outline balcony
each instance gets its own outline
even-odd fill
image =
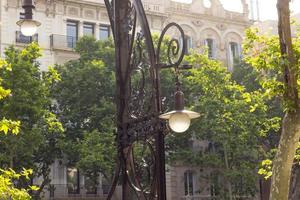
[[[71,36],[61,35],[54,34],[50,36],[50,44],[52,49],[66,50],[71,51],[76,47],[77,39],[77,38]]]
[[[86,189],[84,185],[80,185],[80,190],[76,193],[70,192],[70,186],[66,184],[51,184],[49,187],[45,188],[46,193],[45,198],[46,196],[46,199],[65,200],[69,200],[73,199],[80,200],[88,200],[86,199],[93,200],[105,200],[109,191],[108,192],[109,186],[107,185],[98,186],[92,193],[90,190]]]
[[[36,34],[33,36],[25,36],[20,32],[22,31],[16,31],[16,43],[21,44],[29,44],[33,42],[38,42],[38,34]]]
[[[222,198],[220,197],[208,195],[194,195],[190,196],[184,196],[179,199],[181,200],[222,200]],[[242,196],[234,196],[234,199],[237,200],[251,200],[255,199],[254,197]]]
[[[194,195],[190,196],[185,196],[181,197],[181,199],[179,200],[219,200],[219,198],[208,195]]]

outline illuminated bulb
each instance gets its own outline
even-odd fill
[[[171,129],[175,132],[180,133],[185,132],[189,128],[191,121],[190,117],[186,114],[181,112],[176,112],[170,116],[169,121],[169,125]]]
[[[21,33],[25,36],[33,36],[37,31],[37,27],[41,25],[41,23],[37,21],[30,19],[22,19],[17,22],[17,25],[19,25],[21,29]]]
[[[33,36],[37,31],[37,25],[35,21],[29,20],[24,20],[22,24],[21,25],[21,31],[24,36]]]

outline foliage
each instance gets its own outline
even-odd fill
[[[280,139],[277,152],[273,161],[272,174],[270,171],[270,166],[266,166],[262,163],[261,173],[268,177],[272,176],[271,194],[270,199],[288,199],[289,193],[289,189],[292,167],[294,163],[294,156],[296,152],[297,159],[299,134],[298,128],[300,123],[299,110],[299,62],[300,54],[299,47],[300,42],[299,37],[292,38],[291,34],[289,14],[289,1],[278,0],[277,4],[279,21],[278,24],[278,36],[272,36],[259,33],[257,29],[250,29],[246,31],[246,39],[244,44],[245,62],[251,65],[263,76],[261,83],[263,89],[266,95],[280,100],[284,113],[284,117],[282,121],[282,125]]]
[[[263,160],[261,164],[261,168],[259,169],[258,174],[263,175],[265,179],[269,179],[272,175],[272,160],[266,159],[267,160]]]
[[[78,167],[83,170],[84,174],[92,180],[94,185],[98,185],[98,176],[103,175],[106,180],[109,184],[112,179],[115,165],[114,158],[116,158],[116,149],[115,149],[113,129],[101,133],[96,130],[84,134],[84,138],[80,146],[80,159],[78,163]]]
[[[274,35],[274,36],[260,34],[257,29],[248,29],[246,32],[246,38],[243,46],[245,54],[245,62],[249,64],[255,68],[261,75],[264,75],[261,80],[260,83],[265,90],[265,94],[271,97],[277,97],[281,98],[283,103],[283,107],[285,111],[292,109],[291,106],[291,102],[283,98],[286,88],[284,81],[284,71],[282,68],[283,62],[288,62],[282,59],[280,51],[279,40],[278,36]],[[294,47],[293,45],[296,60],[299,60],[300,56],[299,43],[300,45],[300,40],[297,36],[293,41]],[[299,86],[299,80],[298,82],[298,88]]]
[[[201,117],[193,122],[191,129],[187,133],[187,135],[178,134],[169,136],[168,141],[171,159],[175,161],[179,160],[190,163],[195,166],[199,166],[216,169],[219,175],[226,180],[224,184],[220,186],[220,195],[225,198],[229,191],[227,182],[234,186],[234,183],[242,183],[233,188],[233,195],[255,195],[256,190],[255,187],[257,178],[256,173],[256,169],[260,159],[260,155],[263,151],[260,145],[260,138],[267,135],[272,130],[278,130],[280,118],[276,117],[269,118],[268,113],[268,107],[266,103],[267,97],[263,94],[261,90],[249,90],[233,81],[230,73],[217,61],[209,60],[207,56],[198,54],[193,54],[186,59],[195,67],[184,76],[186,87],[185,88],[190,108],[201,113]],[[207,141],[207,147],[201,150],[196,148],[199,141]]]
[[[6,133],[10,127],[13,134],[0,136],[1,151],[0,152],[0,165],[5,168],[9,167],[20,171],[24,167],[34,169],[34,175],[38,177],[43,176],[44,180],[36,194],[39,196],[44,186],[48,181],[47,177],[50,171],[50,166],[59,155],[59,151],[53,151],[57,146],[59,138],[61,137],[62,127],[60,123],[51,112],[50,88],[54,82],[58,81],[59,77],[55,70],[50,68],[49,72],[45,72],[43,76],[39,69],[40,64],[37,60],[41,55],[41,51],[37,44],[33,43],[20,50],[11,46],[5,50],[5,59],[4,63],[8,66],[9,70],[0,69],[0,74],[2,82],[2,87],[11,89],[11,94],[0,103],[0,117],[4,118],[1,129]],[[30,183],[27,179],[22,179],[18,182],[18,186],[25,187]],[[14,120],[14,122],[5,119],[5,117]]]
[[[232,79],[234,80],[240,85],[244,86],[246,91],[248,92],[252,92],[261,89],[259,82],[261,76],[251,65],[247,64],[242,60],[239,60],[235,62],[233,69],[232,75]]]
[[[248,29],[246,32],[246,38],[244,43],[245,61],[255,69],[261,76],[260,85],[265,93],[265,95],[276,100],[277,103],[272,106],[276,105],[277,109],[277,115],[283,116],[283,112],[281,110],[282,106],[285,111],[290,109],[290,105],[288,101],[285,101],[283,97],[285,88],[286,87],[283,82],[283,74],[282,63],[280,51],[279,40],[278,36],[274,35],[264,35],[260,33],[257,29]],[[294,52],[297,60],[300,60],[300,49],[299,51],[300,41],[298,37],[293,39],[294,48]],[[281,105],[279,104],[279,100],[283,100]],[[276,145],[279,143],[277,141]]]
[[[5,199],[20,200],[27,200],[31,199],[30,194],[29,196],[28,190],[23,189],[19,189],[14,186],[13,181],[16,180],[20,179],[20,177],[24,177],[28,179],[29,179],[29,175],[32,174],[32,170],[25,170],[24,168],[21,174],[17,174],[14,170],[10,169],[11,170],[2,170],[1,168],[0,179],[0,195],[1,193],[0,199],[7,200]],[[10,131],[14,134],[18,134],[19,132],[20,121],[15,122],[4,118],[4,119],[0,121],[0,132],[4,132],[6,134]],[[9,95],[11,91],[3,88],[1,85],[2,80],[0,76],[0,100],[8,96]],[[5,61],[4,60],[0,60],[0,69],[11,70],[11,66]],[[29,187],[33,190],[36,190],[37,188],[33,186]]]
[[[31,198],[28,192],[37,190],[38,188],[34,186],[30,186],[28,190],[22,189],[18,189],[14,187],[14,181],[18,181],[22,178],[24,178],[28,180],[31,179],[28,177],[32,174],[32,170],[27,170],[23,169],[21,173],[19,174],[14,171],[15,170],[10,169],[8,170],[0,170],[0,191],[1,197],[0,195],[0,200],[5,200],[9,199],[14,200],[30,200]]]
[[[258,90],[263,93],[264,89],[261,84],[261,80],[264,80],[264,74],[260,73],[254,68],[250,65],[243,62],[245,61],[241,61],[235,65],[232,75],[232,78],[238,83],[245,86],[246,91],[252,92]],[[274,159],[279,141],[279,136],[277,128],[273,131],[269,131],[268,134],[260,138],[260,144],[263,150],[261,153],[260,158],[262,160],[258,172],[258,174],[262,176],[266,179],[270,178],[272,174],[272,163],[268,162]],[[279,99],[276,97],[266,98],[266,105],[268,106],[268,110],[267,114],[269,118],[279,117],[278,120],[283,118],[283,111]]]
[[[55,84],[52,90],[52,94],[57,103],[57,110],[60,120],[63,124],[66,136],[62,144],[63,151],[67,158],[69,167],[79,167],[82,173],[92,180],[97,184],[97,177],[100,173],[104,175],[108,182],[111,181],[113,158],[115,158],[116,148],[114,142],[114,124],[115,106],[114,102],[115,88],[114,65],[114,50],[112,40],[102,41],[97,41],[91,37],[82,37],[76,46],[76,51],[80,54],[80,58],[69,62],[56,68],[60,75],[61,81]]]

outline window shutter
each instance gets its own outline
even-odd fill
[[[190,43],[189,48],[193,49],[193,38],[191,37],[189,37],[189,41]]]
[[[212,41],[212,57],[215,58],[216,58],[217,54],[217,47],[216,40],[212,39],[213,43]]]
[[[240,44],[238,44],[238,54],[239,58],[242,58],[243,57],[242,50],[242,45]]]
[[[231,46],[231,45],[230,41],[227,46],[228,50],[227,53],[228,51],[228,70],[231,71],[233,70],[233,65],[234,61],[233,63],[234,59],[233,54]]]

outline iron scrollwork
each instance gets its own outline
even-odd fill
[[[124,80],[129,82],[129,96],[126,101],[128,116],[128,121],[118,121],[117,143],[118,147],[118,160],[111,189],[107,199],[111,199],[118,183],[120,175],[128,181],[122,184],[128,184],[132,189],[136,195],[136,199],[149,200],[156,199],[161,200],[165,200],[164,195],[165,191],[161,192],[163,183],[159,176],[164,176],[164,163],[160,163],[164,158],[164,147],[161,149],[164,144],[164,135],[166,131],[166,124],[158,118],[162,111],[162,103],[160,93],[160,79],[159,75],[161,68],[169,68],[173,67],[177,69],[183,59],[186,46],[184,32],[182,28],[176,23],[169,23],[163,30],[160,35],[156,49],[155,48],[146,16],[141,0],[127,0],[128,4],[126,12],[126,19],[122,19],[122,33],[126,33],[128,38],[128,50],[126,71]],[[113,31],[115,40],[116,47],[120,44],[116,34],[119,34],[116,29],[116,24],[121,22],[116,20],[116,9],[115,0],[105,0],[106,5]],[[166,59],[162,60],[162,48],[166,34],[171,28],[175,28],[179,33],[179,38],[173,38],[167,41],[167,46]],[[163,167],[162,173],[158,170]]]

